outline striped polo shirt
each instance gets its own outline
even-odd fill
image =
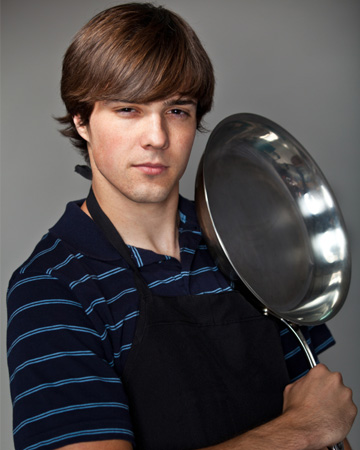
[[[122,439],[134,442],[127,397],[122,385],[121,377],[132,343],[139,313],[139,301],[132,272],[125,261],[105,238],[99,228],[80,208],[82,201],[69,203],[64,214],[58,222],[40,242],[30,257],[12,276],[8,290],[8,358],[14,419],[13,424],[15,447],[20,450],[51,450],[74,442],[110,439]],[[179,204],[180,223],[179,234],[181,261],[143,249],[131,247],[132,256],[152,292],[161,296],[199,295],[232,291],[232,287],[211,259],[198,224],[193,203],[180,197]],[[308,363],[293,334],[283,327],[280,331],[286,361],[291,379],[296,379],[308,371]],[[326,326],[322,326],[303,329],[304,334],[316,355],[335,342]]]

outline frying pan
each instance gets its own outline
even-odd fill
[[[228,278],[245,286],[254,296],[264,313],[274,315],[286,324],[299,340],[312,368],[317,364],[300,330],[300,325],[318,325],[331,319],[342,307],[349,289],[351,268],[350,252],[343,217],[329,184],[313,159],[301,144],[283,128],[270,120],[255,114],[242,113],[227,117],[217,125],[210,136],[198,168],[195,187],[195,200],[199,221],[210,252],[221,270]],[[341,449],[341,443],[332,448]]]

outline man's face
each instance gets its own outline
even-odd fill
[[[145,104],[136,104],[125,101],[106,101],[96,102],[87,127],[79,125],[79,118],[74,118],[79,134],[88,142],[89,155],[93,174],[93,185],[99,195],[103,194],[115,201],[123,197],[137,203],[156,203],[165,201],[172,195],[178,195],[178,187],[179,181],[186,168],[195,136],[197,124],[196,119],[196,103],[193,99],[173,97],[168,99]]]

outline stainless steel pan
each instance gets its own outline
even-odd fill
[[[231,279],[243,283],[255,296],[264,311],[280,318],[295,334],[302,346],[312,367],[316,364],[313,356],[300,330],[298,325],[318,325],[330,319],[342,308],[350,283],[351,264],[349,247],[343,219],[339,207],[328,183],[316,163],[300,143],[279,125],[263,117],[253,114],[235,114],[223,120],[212,132],[199,165],[196,181],[195,198],[199,220],[210,251],[222,271]],[[341,449],[340,444],[333,449]]]
[[[197,175],[195,197],[199,219],[210,249],[222,271],[232,279],[240,279],[269,311],[294,323],[302,325],[313,325],[322,323],[333,317],[343,305],[349,288],[351,267],[349,247],[342,215],[329,185],[316,163],[299,142],[280,126],[265,118],[254,114],[235,114],[223,120],[212,132],[200,163]]]

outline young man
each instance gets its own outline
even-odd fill
[[[158,450],[181,449],[321,449],[345,439],[356,414],[350,390],[343,385],[340,375],[331,373],[321,364],[304,376],[307,364],[292,337],[272,320],[259,314],[242,294],[233,289],[212,261],[202,237],[192,203],[179,196],[179,181],[186,168],[196,131],[212,105],[214,78],[211,62],[192,29],[181,18],[163,8],[135,2],[111,8],[94,17],[75,37],[64,58],[62,85],[62,95],[68,114],[59,120],[67,126],[64,132],[82,152],[91,169],[92,188],[86,201],[69,203],[64,215],[42,240],[27,261],[13,274],[8,291],[9,324],[8,354],[14,414],[14,437],[16,449],[125,450],[133,448]],[[315,351],[324,349],[333,342],[326,326],[305,331]]]

